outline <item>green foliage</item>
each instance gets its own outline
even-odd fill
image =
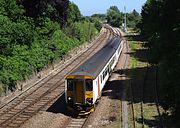
[[[36,28],[36,33],[37,31],[38,36],[41,36],[38,38],[44,38],[45,40],[45,38],[49,39],[49,37],[51,37],[54,31],[58,30],[59,28],[60,30],[60,27],[58,23],[57,22],[53,22],[53,21],[46,17],[47,18],[40,18],[37,20],[39,24],[38,25]]]
[[[64,30],[66,34],[70,36],[70,37],[74,37],[80,41],[80,42],[84,42],[89,40],[90,39],[95,35],[96,35],[97,31],[97,30],[94,25],[94,23],[84,21],[84,22],[82,21],[80,22],[75,22],[74,25],[73,23],[71,27],[68,27]]]
[[[32,30],[33,30],[33,26],[29,23],[32,21],[27,18],[26,20],[25,18],[20,20],[19,18],[16,22],[13,21],[8,17],[0,14],[0,26],[1,24],[0,31],[0,47],[3,49],[0,49],[0,54],[4,54],[8,55],[10,54],[11,46],[18,44],[24,45],[30,45],[32,41],[33,34],[34,34]]]
[[[111,25],[115,27],[120,27],[123,22],[123,12],[122,14],[116,6],[111,6],[107,11],[107,22]]]
[[[79,9],[78,6],[73,3],[70,3],[68,9],[68,15],[67,22],[68,20],[67,24],[70,25],[74,23],[74,22],[78,22],[81,18],[81,14]]]
[[[117,6],[112,6],[108,9],[111,10],[117,13],[120,13],[120,11]]]
[[[24,13],[25,12],[23,8],[23,6],[18,6],[17,4],[17,0],[0,0],[0,14],[6,16],[7,16],[12,20],[16,20],[20,18],[18,17],[21,17]]]
[[[180,119],[180,110],[179,112],[180,104],[180,86],[179,88],[180,82],[179,78],[180,70],[180,40],[179,33],[180,35],[179,8],[180,6],[178,0],[148,0],[144,6],[143,5],[142,16],[141,33],[148,42],[148,46],[150,50],[150,62],[152,63],[159,64],[160,68],[162,82],[161,83],[161,90],[163,93],[163,104],[164,109],[169,110],[171,110],[175,116],[177,120]]]
[[[75,39],[67,37],[62,31],[58,30],[56,31],[55,31],[52,37],[52,38],[49,43],[49,49],[53,49],[52,50],[55,56],[55,58],[57,58],[61,57],[65,54],[72,48],[78,45],[79,43],[79,41],[78,40],[74,38]]]
[[[90,17],[95,18],[97,18],[101,20],[101,21],[105,21],[106,19],[106,14],[94,14]]]
[[[102,23],[97,19],[94,19],[94,24],[97,30],[100,31],[102,27]]]
[[[33,1],[24,0],[18,3],[16,0],[0,0],[0,48],[1,46],[0,53],[0,95],[8,89],[6,88],[13,90],[16,86],[17,81],[25,80],[34,72],[42,70],[47,64],[51,63],[55,60],[63,57],[68,51],[86,41],[96,34],[97,31],[94,25],[94,20],[92,24],[89,20],[87,22],[83,21],[80,12],[78,8],[75,4],[71,3],[69,7],[68,14],[69,12],[68,18],[69,26],[62,29],[62,22],[64,23],[67,15],[60,15],[67,12],[65,7],[60,9],[59,7],[68,4],[64,0],[62,5],[60,2],[55,4],[53,0],[51,2],[45,1]],[[39,9],[35,8],[39,6]]]
[[[106,15],[107,23],[108,23],[113,26],[115,27],[119,27],[123,24],[121,23],[124,23],[124,18],[125,14],[121,12],[120,11],[116,6],[111,6],[107,11],[107,17]],[[138,12],[134,9],[132,12],[128,13],[127,14],[127,27],[133,28],[137,30],[137,26],[141,21],[141,17]]]
[[[139,24],[141,20],[141,16],[139,14],[136,10],[134,10],[130,13],[127,13],[127,26],[130,28],[138,29],[136,28],[137,24]]]
[[[55,21],[59,23],[62,28],[65,24],[67,20],[67,11],[69,3],[69,0],[38,0],[22,0],[18,3],[21,5],[23,5],[25,12],[26,16],[33,18],[35,20],[40,17],[47,17],[51,19],[53,21]]]

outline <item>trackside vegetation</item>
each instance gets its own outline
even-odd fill
[[[123,25],[124,21],[125,12],[124,14],[123,11],[120,11],[117,6],[111,6],[107,11],[106,17],[107,21],[107,23],[111,25],[112,26],[117,27],[121,27]],[[133,11],[126,14],[127,16],[127,27],[132,28],[136,30],[137,30],[137,26],[138,26],[141,20],[141,17],[139,13],[134,9]]]
[[[148,42],[146,46],[150,49],[150,53],[149,58],[150,63],[157,66],[157,71],[159,75],[160,82],[158,83],[161,94],[160,95],[162,99],[161,104],[165,111],[165,117],[169,118],[170,119],[175,119],[177,124],[180,126],[180,122],[178,122],[180,118],[180,78],[179,80],[180,72],[180,17],[180,3],[176,0],[147,0],[147,1],[143,7],[141,15],[142,15],[141,32],[141,34],[144,38]]]
[[[0,95],[4,94],[8,89],[13,91],[16,87],[17,81],[21,81],[27,79],[34,72],[38,72],[42,70],[45,66],[54,62],[55,60],[60,59],[70,50],[75,47],[87,41],[98,33],[93,21],[87,20],[84,19],[79,10],[77,5],[66,0],[59,0],[58,2],[54,0],[47,1],[43,0],[38,1],[34,0],[23,0],[19,1],[15,0],[1,0],[0,3],[0,67]]]

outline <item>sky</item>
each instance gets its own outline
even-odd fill
[[[147,0],[69,0],[71,1],[77,5],[78,5],[79,8],[83,16],[91,16],[92,14],[99,13],[103,13],[105,14],[107,10],[110,6],[114,6],[114,5],[118,7],[121,12],[124,11],[124,6],[126,6],[126,8],[127,12],[131,12],[134,9],[140,13],[141,11],[142,6],[143,6],[146,1]]]

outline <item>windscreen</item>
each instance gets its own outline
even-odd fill
[[[73,79],[67,79],[67,91],[73,91],[74,81]]]
[[[87,79],[85,80],[86,84],[86,91],[92,91],[93,89],[92,80],[91,79]]]

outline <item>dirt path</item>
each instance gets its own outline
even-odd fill
[[[127,103],[129,103],[125,100],[128,99],[126,97],[127,93],[126,95],[127,90],[126,92],[127,89],[126,82],[123,82],[124,86],[122,87],[124,87],[122,91],[122,127],[124,128],[128,128],[128,107]],[[129,69],[128,68],[128,63],[129,55],[126,55],[125,62],[123,63],[125,63],[123,68],[124,72],[122,73],[125,73],[125,70]],[[126,53],[125,54],[129,52],[129,48],[128,41],[127,43],[125,39],[124,43],[126,46],[126,50],[125,51]],[[127,76],[125,76],[121,79],[124,80],[128,79],[127,78]]]

